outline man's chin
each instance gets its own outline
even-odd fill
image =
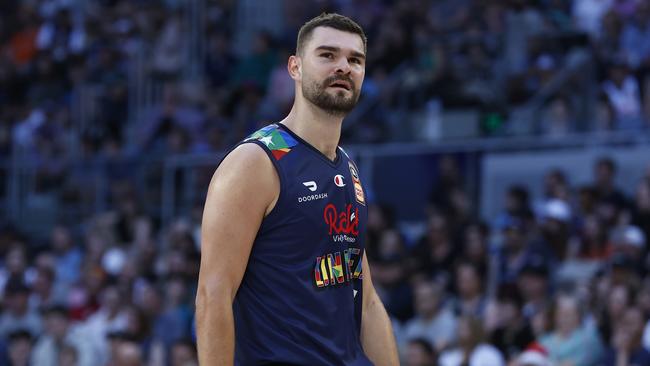
[[[335,99],[344,100],[347,102],[347,100],[352,98],[353,96],[351,91],[346,90],[338,88],[329,88],[325,90],[331,98]]]
[[[346,116],[355,106],[357,104],[354,93],[346,90],[338,90],[330,91],[328,87],[318,98],[305,98],[308,100],[314,105],[331,115],[338,116]]]

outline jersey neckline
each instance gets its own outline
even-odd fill
[[[279,122],[278,123],[274,123],[297,140],[311,150],[320,158],[326,162],[332,167],[337,168],[340,164],[341,160],[341,156],[340,147],[337,146],[336,152],[336,156],[334,160],[330,160],[326,155],[292,131],[289,127]]]

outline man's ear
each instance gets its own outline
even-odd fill
[[[301,80],[302,76],[302,68],[301,61],[300,57],[295,55],[291,55],[288,60],[288,62],[287,66],[288,72],[291,78],[295,80]]]

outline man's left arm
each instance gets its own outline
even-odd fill
[[[377,366],[388,366],[399,365],[399,360],[397,348],[390,320],[388,315],[384,307],[373,286],[369,266],[364,252],[363,263],[363,292],[361,340],[364,351],[370,360]]]

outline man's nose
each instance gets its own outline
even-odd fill
[[[337,63],[336,68],[336,72],[346,74],[350,73],[351,68],[349,63],[346,57],[340,57]]]

